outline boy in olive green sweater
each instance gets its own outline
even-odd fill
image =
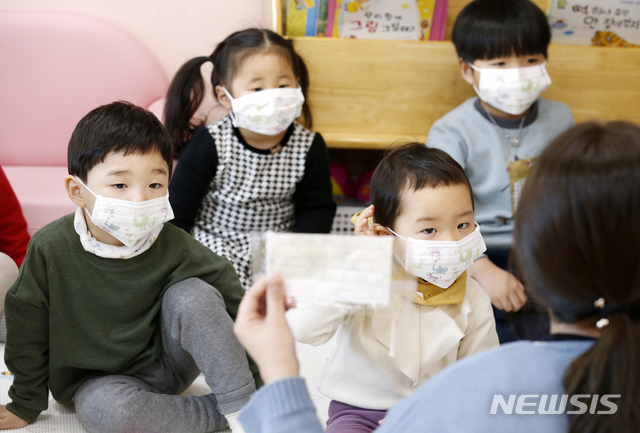
[[[172,139],[154,115],[129,103],[118,102],[94,109],[79,122],[68,145],[69,175],[64,181],[70,198],[78,207],[77,211],[50,224],[34,235],[18,278],[6,297],[7,337],[5,360],[15,379],[9,393],[12,402],[0,408],[0,428],[20,428],[35,420],[47,406],[49,391],[61,405],[75,400],[76,411],[86,428],[92,432],[208,432],[229,426],[238,432],[236,415],[260,383],[258,371],[233,335],[232,326],[243,291],[232,265],[171,224],[162,224],[173,217],[166,192],[172,166]],[[198,397],[180,397],[201,371],[213,393]]]

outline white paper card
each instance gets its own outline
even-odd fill
[[[342,236],[315,234],[267,233],[265,237],[265,269],[267,274],[277,273],[283,278],[287,295],[297,302],[312,302],[346,304],[358,304],[376,306],[386,306],[389,302],[392,283],[393,237],[389,236],[376,237],[370,236]]]

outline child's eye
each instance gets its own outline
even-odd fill
[[[423,233],[428,234],[426,235],[431,235],[436,233],[436,229],[433,228],[429,228],[424,230],[423,229]]]
[[[491,66],[501,67],[506,65],[506,62],[494,62],[496,63],[492,63]]]
[[[126,188],[126,184],[120,183],[119,184],[115,184],[111,186],[115,188],[116,189],[122,189]]]
[[[280,88],[286,88],[289,86],[283,84],[278,87]]]
[[[162,187],[162,184],[158,183],[153,183],[148,186],[153,189],[157,189]]]
[[[469,223],[462,223],[457,226],[457,229],[462,230],[463,230],[469,227]]]
[[[539,59],[533,58],[529,59],[528,58],[528,63],[535,64],[539,63]]]
[[[263,90],[262,88],[258,87],[251,90],[254,90],[252,91],[258,92]]]

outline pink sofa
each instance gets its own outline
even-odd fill
[[[78,121],[93,108],[117,100],[125,100],[157,112],[161,109],[162,101],[168,87],[168,80],[164,71],[152,54],[142,45],[123,31],[97,19],[77,14],[0,10],[0,162],[21,204],[31,234],[46,224],[75,210],[64,189],[64,178],[67,173],[66,149],[71,134]]]

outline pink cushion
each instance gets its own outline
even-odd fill
[[[75,14],[22,11],[0,11],[0,54],[3,66],[0,71],[0,165],[51,165],[66,166],[66,148],[73,129],[79,120],[93,108],[117,100],[126,100],[144,107],[165,94],[168,84],[166,74],[158,62],[148,50],[124,32],[100,20]]]
[[[28,230],[31,235],[48,223],[74,211],[77,207],[68,197],[64,184],[64,178],[68,173],[66,167],[9,166],[2,166],[19,201],[28,226]]]
[[[163,97],[151,102],[148,107],[146,107],[148,111],[152,112],[160,121],[164,123],[164,118],[163,120],[164,112],[164,107],[166,99],[167,98]]]
[[[75,206],[68,197],[64,185],[64,178],[67,174],[67,146],[72,132],[79,120],[90,111],[98,106],[118,100],[125,100],[144,107],[164,96],[168,85],[166,74],[152,54],[143,46],[124,32],[100,20],[70,13],[27,11],[0,11],[0,96],[0,162],[20,201],[31,234],[48,223],[75,210]]]

